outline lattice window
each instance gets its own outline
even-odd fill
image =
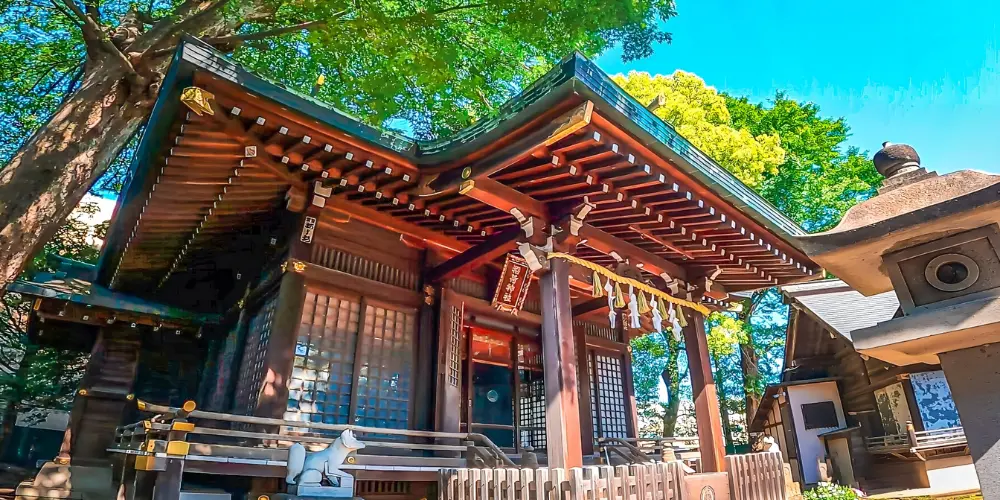
[[[600,428],[598,414],[596,380],[594,376],[594,355],[593,351],[587,351],[587,365],[588,373],[592,375],[589,378],[591,409],[591,413],[593,433],[595,439],[600,437]]]
[[[288,386],[289,396],[285,419],[340,424],[349,423],[349,418],[352,390],[354,383],[355,355],[361,302],[338,297],[320,294],[309,291],[306,295],[299,327],[292,373]]]
[[[451,307],[451,315],[449,341],[448,366],[448,378],[449,384],[453,387],[459,387],[461,374],[462,338],[462,310],[458,307]]]
[[[277,300],[277,292],[267,299],[250,320],[248,328],[234,402],[235,412],[247,415],[251,415],[256,407],[265,369],[264,363]]]
[[[359,340],[359,364],[357,386],[357,406],[354,418],[354,424],[366,426],[403,429],[408,427],[413,361],[413,349],[416,325],[415,311],[395,311],[369,304],[364,312],[364,320]]]
[[[596,365],[598,406],[600,421],[600,437],[606,437],[627,438],[627,417],[622,376],[622,358],[595,354]]]
[[[536,450],[546,449],[545,418],[546,405],[543,373],[539,370],[521,369],[519,373],[520,384],[519,391],[520,402],[519,413],[519,439],[521,445],[530,445]]]

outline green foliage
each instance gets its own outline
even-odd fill
[[[669,332],[660,332],[634,338],[630,342],[633,355],[633,385],[636,397],[638,411],[644,422],[648,423],[642,434],[651,437],[674,435],[681,403],[681,383],[686,374],[686,363],[681,363],[681,354],[684,349],[683,341],[676,338]],[[660,401],[659,389],[661,382],[666,386],[667,401]]]
[[[99,204],[84,201],[76,208],[75,212],[80,218],[70,216],[51,239],[47,242],[42,252],[34,258],[30,267],[24,271],[29,278],[39,271],[55,271],[50,266],[48,256],[53,255],[88,263],[96,263],[99,256],[100,249],[95,246],[91,239],[91,226],[82,219],[84,217],[96,215],[100,210]],[[102,237],[101,231],[107,231],[107,222],[102,222],[95,228],[99,232],[93,236]]]
[[[592,57],[612,46],[621,46],[626,60],[649,56],[655,44],[670,41],[670,35],[659,27],[674,14],[672,0],[585,0],[565,2],[542,0],[490,0],[466,2],[450,0],[388,0],[359,2],[347,0],[222,0],[224,16],[234,31],[214,34],[216,38],[239,37],[231,41],[216,44],[250,69],[302,93],[312,93],[318,77],[325,74],[326,83],[316,89],[316,98],[345,110],[376,126],[396,125],[425,138],[463,127],[489,114],[553,64],[575,50]],[[77,86],[88,55],[79,27],[69,10],[60,4],[27,0],[0,0],[0,125],[0,165],[9,158],[27,136],[47,119],[67,91]],[[86,1],[100,14],[96,18],[110,31],[132,7],[153,18],[170,18],[197,2],[164,0],[136,3],[123,0]]]
[[[874,194],[880,179],[871,162],[859,151],[844,146],[850,131],[843,120],[823,117],[815,104],[796,102],[779,92],[769,104],[753,104],[746,99],[720,94],[695,75],[680,70],[668,76],[634,72],[612,78],[642,104],[656,103],[654,113],[783,212],[810,231],[826,230],[836,224],[848,208]],[[722,411],[732,418],[724,422],[728,436],[742,436],[741,427],[747,404],[746,394],[761,396],[766,385],[780,380],[782,366],[787,310],[776,289],[754,292],[741,303],[742,311],[711,314],[707,322],[708,339]],[[653,357],[663,349],[653,342],[633,343],[633,356],[638,360]],[[659,405],[657,394],[644,389],[636,394],[640,408],[657,409]],[[643,374],[643,383],[654,378]]]
[[[69,409],[89,354],[40,346],[28,336],[27,324],[31,314],[31,299],[18,294],[8,293],[0,301],[0,400],[12,411],[26,411],[30,422],[43,417],[45,412],[30,410],[59,409]],[[89,225],[75,217],[71,217],[45,246],[45,251],[34,259],[26,274],[28,278],[40,272],[54,272],[50,260],[44,257],[47,253],[85,262],[95,263],[99,252],[97,247],[88,242],[91,229]],[[96,203],[82,203],[76,210],[80,216],[94,215],[100,210]],[[12,417],[15,413],[7,413]]]
[[[661,98],[653,113],[673,126],[675,130],[749,186],[756,187],[767,177],[777,174],[779,165],[785,160],[785,152],[782,148],[778,136],[772,132],[754,133],[748,129],[735,127],[727,107],[725,97],[719,94],[696,75],[682,71],[677,71],[669,76],[660,75],[652,76],[648,73],[632,71],[627,76],[617,75],[612,77],[623,89],[645,105],[649,105],[654,99]]]
[[[801,104],[778,92],[770,105],[748,103],[746,98],[724,97],[735,127],[747,130],[754,134],[777,134],[787,155],[774,175],[767,177],[757,189],[762,196],[809,231],[814,232],[832,228],[850,207],[874,195],[881,178],[870,161],[859,151],[844,145],[849,135],[849,128],[842,119],[821,118],[818,106],[811,103]]]
[[[279,7],[274,24],[294,24],[302,19],[330,18],[330,12],[339,15],[329,28],[244,44],[234,55],[240,62],[299,91],[310,92],[320,74],[326,75],[326,83],[318,89],[317,97],[374,124],[386,124],[393,119],[404,119],[417,134],[426,137],[462,127],[490,113],[573,49],[594,56],[614,44],[622,44],[627,59],[650,55],[654,43],[670,40],[656,25],[674,14],[670,0],[636,1],[588,0],[556,3],[546,0],[500,0],[467,3],[431,0],[353,2],[344,0],[328,0],[315,2],[287,2]],[[244,29],[253,32],[263,26]]]
[[[803,494],[804,500],[858,500],[863,497],[858,491],[846,486],[830,483],[820,483],[812,489],[806,490]]]

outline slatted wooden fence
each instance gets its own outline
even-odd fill
[[[726,456],[727,470],[729,474],[731,500],[785,500],[785,488],[782,456],[780,452],[767,452],[738,455],[732,455]]]
[[[681,483],[683,475],[683,465],[677,462],[649,464],[574,468],[568,470],[556,468],[524,469],[445,469],[440,472],[439,492],[441,500],[563,500],[567,498],[574,500],[680,500]]]

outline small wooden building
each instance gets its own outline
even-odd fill
[[[860,355],[854,348],[850,333],[896,317],[899,305],[895,294],[891,292],[865,297],[839,280],[825,280],[781,287],[790,308],[782,383],[768,387],[750,430],[774,438],[790,464],[796,481],[808,484],[831,480],[869,490],[920,488],[952,489],[956,491],[975,490],[978,485],[954,401],[939,365],[918,364],[897,366]]]
[[[819,271],[792,242],[803,231],[619,88],[589,60],[572,55],[488,119],[443,140],[417,141],[368,127],[341,112],[252,75],[194,39],[180,46],[144,133],[97,267],[75,265],[41,282],[15,284],[12,290],[37,298],[32,333],[44,341],[85,343],[93,352],[66,436],[62,457],[75,465],[105,464],[118,425],[139,419],[133,399],[174,406],[193,399],[199,410],[285,420],[330,429],[356,425],[370,444],[353,466],[359,480],[389,483],[434,480],[433,468],[465,462],[447,442],[458,436],[484,436],[516,463],[529,448],[549,466],[570,467],[601,460],[600,447],[636,437],[637,425],[628,340],[654,329],[651,301],[681,313],[691,366],[703,471],[724,468],[720,419],[704,333],[703,314],[722,303],[728,293],[809,280]],[[264,464],[190,462],[185,472],[280,477],[279,456]],[[362,496],[426,496],[426,490],[368,485]],[[642,316],[633,323],[632,303]]]

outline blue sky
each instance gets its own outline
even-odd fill
[[[761,101],[769,99],[777,89],[786,91],[790,97],[819,104],[823,115],[844,117],[852,130],[851,144],[873,153],[883,141],[910,143],[918,150],[925,167],[942,172],[971,168],[1000,174],[1000,2],[938,2],[890,0],[878,2],[851,0],[836,2],[773,0],[742,2],[718,0],[677,0],[678,15],[665,25],[675,38],[672,44],[658,46],[652,57],[623,64],[617,49],[601,56],[596,63],[611,74],[635,70],[668,74],[678,69],[694,72],[721,91]]]

